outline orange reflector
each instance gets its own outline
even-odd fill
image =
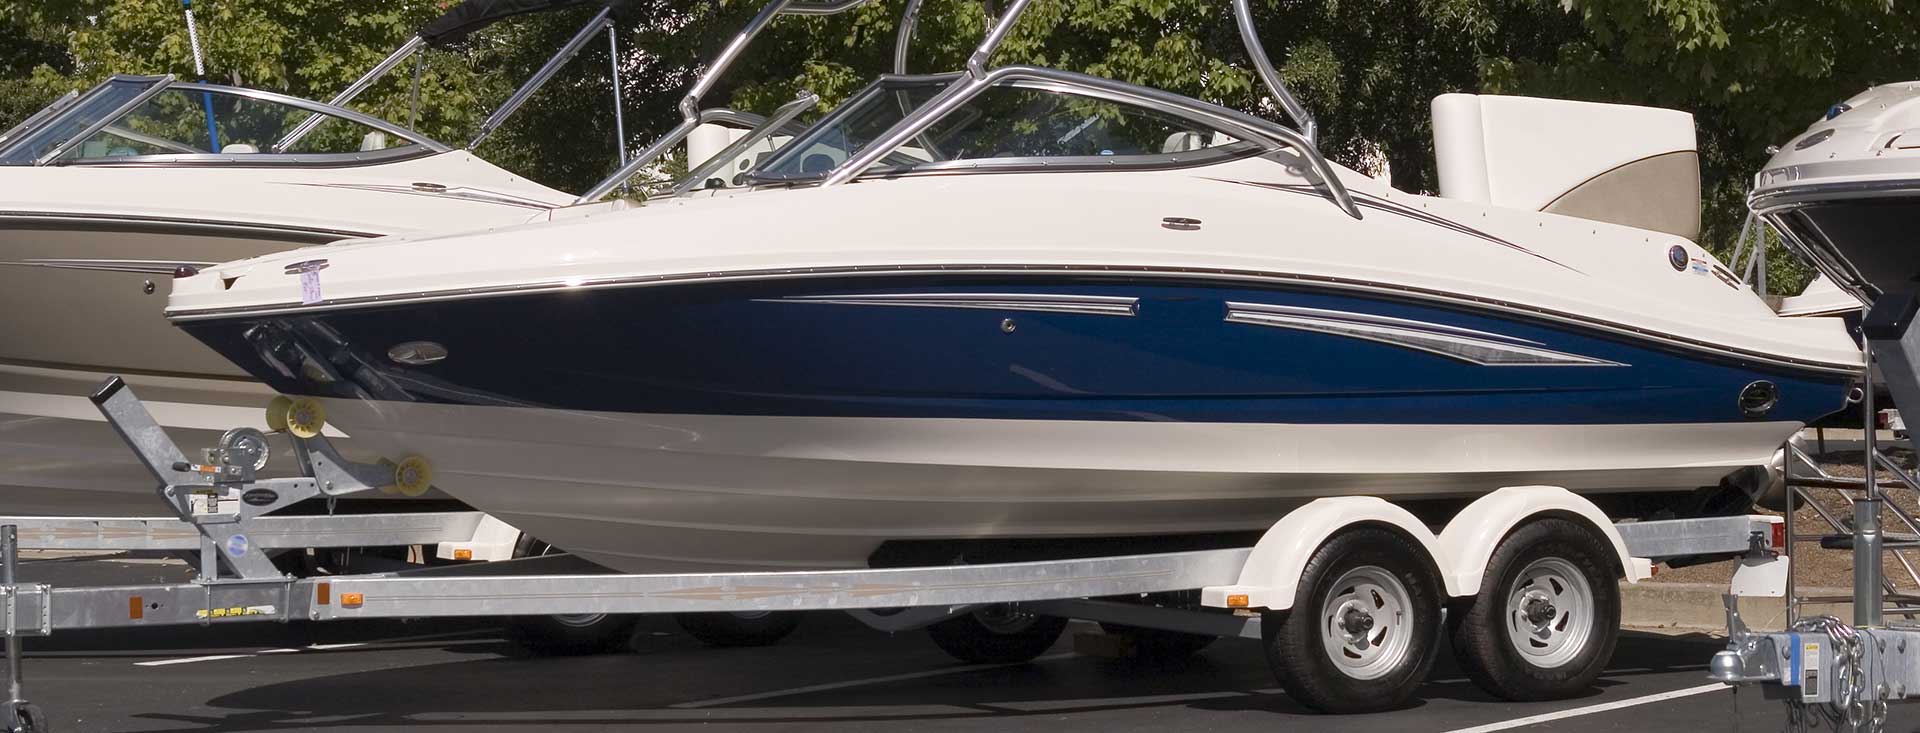
[[[1248,595],[1241,594],[1227,595],[1226,604],[1228,608],[1246,608],[1249,604],[1249,599]]]
[[[363,594],[359,593],[343,593],[341,596],[341,604],[345,607],[358,607],[362,605],[364,600]]]
[[[142,596],[129,596],[129,601],[128,612],[130,620],[139,620],[143,618],[144,614],[144,602]]]
[[[316,584],[316,604],[324,606],[331,603],[330,583],[324,582]]]
[[[453,559],[460,561],[473,560],[473,553],[471,549],[456,549],[453,553]]]

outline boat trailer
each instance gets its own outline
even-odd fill
[[[1652,563],[1680,557],[1741,557],[1735,593],[1779,597],[1785,593],[1782,521],[1778,517],[1745,516],[1611,523],[1587,500],[1557,487],[1509,487],[1478,499],[1436,534],[1400,507],[1375,497],[1322,498],[1286,515],[1253,547],[1006,563],[903,568],[696,574],[618,574],[565,555],[512,558],[519,532],[478,512],[287,515],[274,512],[365,491],[423,489],[431,469],[416,460],[359,464],[339,455],[307,414],[318,406],[278,403],[279,417],[268,422],[291,435],[301,475],[285,478],[257,478],[264,442],[258,431],[232,430],[198,462],[189,461],[121,380],[114,378],[93,394],[94,404],[158,479],[158,495],[174,516],[142,519],[0,517],[0,631],[4,631],[10,687],[0,713],[0,731],[46,731],[47,721],[22,693],[20,639],[63,630],[358,619],[837,610],[887,632],[918,628],[990,608],[1188,634],[1263,639],[1261,612],[1291,608],[1306,557],[1342,530],[1361,525],[1390,525],[1426,548],[1448,599],[1476,593],[1498,540],[1526,521],[1544,516],[1590,520],[1618,554],[1616,568],[1631,582],[1648,576]],[[159,552],[191,556],[198,575],[189,582],[105,587],[63,587],[18,581],[14,570],[21,549],[95,549]],[[462,562],[387,572],[301,577],[283,573],[273,556],[287,550],[434,545],[436,559]],[[1765,679],[1770,670],[1797,670],[1805,660],[1831,661],[1820,654],[1775,656],[1813,642],[1813,632],[1786,639],[1747,634],[1735,641],[1754,647],[1734,668],[1743,680]],[[1200,608],[1173,608],[1108,600],[1199,589]],[[1815,690],[1832,696],[1832,677],[1821,673]]]

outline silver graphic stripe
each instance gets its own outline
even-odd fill
[[[1305,331],[1361,339],[1429,353],[1481,366],[1627,366],[1616,362],[1541,348],[1535,342],[1474,330],[1368,314],[1229,301],[1225,320],[1229,322]]]
[[[1000,293],[908,293],[904,294],[874,294],[799,296],[763,300],[759,302],[801,303],[870,306],[975,309],[1073,313],[1096,315],[1133,316],[1137,313],[1138,299],[1133,297],[1073,295]]]

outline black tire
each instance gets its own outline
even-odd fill
[[[506,637],[535,654],[554,656],[572,656],[596,654],[620,650],[631,641],[639,616],[631,614],[576,614],[578,615],[516,616],[506,618]],[[557,548],[523,533],[515,548],[514,557],[542,556],[555,552]]]
[[[8,726],[5,733],[44,733],[52,730],[52,726],[38,707],[30,703],[19,703],[11,708],[8,712],[13,720],[7,721]]]
[[[958,660],[971,663],[1013,663],[1029,661],[1051,648],[1065,630],[1068,619],[1020,613],[1012,606],[998,604],[928,626],[927,632],[936,645]]]
[[[1339,533],[1320,546],[1306,564],[1291,611],[1268,612],[1263,619],[1263,640],[1269,665],[1288,695],[1307,707],[1329,713],[1355,713],[1388,710],[1404,706],[1430,671],[1441,624],[1440,586],[1427,556],[1416,542],[1396,532],[1379,527],[1360,527]],[[1327,633],[1342,628],[1355,628],[1355,643],[1345,643]],[[1351,627],[1342,627],[1339,620],[1356,614]]]
[[[508,617],[506,633],[509,639],[536,654],[551,656],[573,656],[605,653],[623,649],[632,638],[639,617],[628,614],[580,614],[582,615],[530,616]]]
[[[715,647],[752,647],[772,645],[782,640],[798,627],[801,616],[796,612],[759,612],[755,613],[683,613],[675,615],[675,620],[682,629],[702,643]]]
[[[1528,522],[1509,533],[1495,549],[1479,594],[1455,607],[1450,616],[1453,648],[1463,670],[1478,687],[1495,696],[1514,701],[1558,700],[1590,688],[1612,658],[1618,636],[1620,617],[1617,563],[1612,545],[1584,523],[1553,516]],[[1552,599],[1538,613],[1552,612],[1549,618],[1532,621],[1514,597],[1531,592],[1534,599]],[[1529,623],[1534,625],[1524,651],[1509,630],[1510,626],[1526,634]],[[1584,596],[1578,592],[1581,582],[1586,586]],[[1533,576],[1529,582],[1522,579],[1523,572]],[[1577,573],[1578,579],[1558,577]]]

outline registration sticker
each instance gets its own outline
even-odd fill
[[[300,272],[300,289],[301,303],[306,306],[322,302],[320,275],[316,269]]]

